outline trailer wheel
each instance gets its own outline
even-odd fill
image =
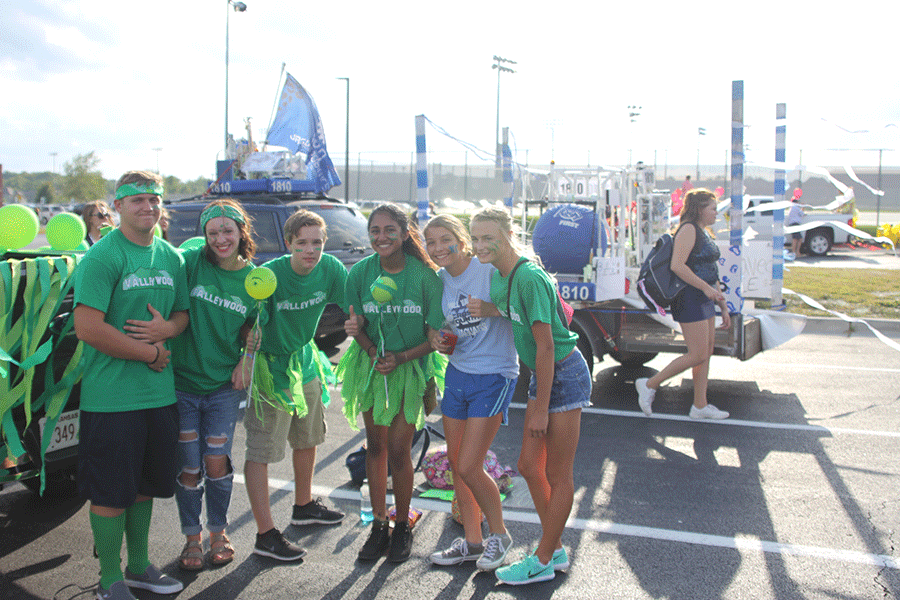
[[[638,367],[642,366],[657,356],[658,353],[646,352],[632,352],[613,349],[609,349],[609,355],[623,366],[628,367]]]
[[[832,246],[832,235],[829,230],[822,228],[818,228],[811,231],[806,237],[805,244],[807,251],[814,256],[825,256]]]

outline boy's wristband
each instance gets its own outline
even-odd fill
[[[159,346],[154,346],[156,350],[156,354],[155,358],[151,361],[147,363],[148,365],[157,362],[160,356],[160,350]]]

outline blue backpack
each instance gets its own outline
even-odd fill
[[[672,272],[670,266],[674,245],[674,235],[667,233],[661,236],[648,254],[641,267],[636,285],[638,293],[650,309],[665,315],[665,309],[670,307],[674,299],[688,285]],[[697,235],[692,253],[696,251],[701,237]]]

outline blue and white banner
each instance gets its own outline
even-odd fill
[[[282,91],[275,118],[269,130],[266,142],[271,145],[287,147],[292,153],[301,152],[307,155],[307,180],[315,182],[316,193],[324,193],[341,182],[327,151],[323,125],[314,101],[307,91],[288,72]]]

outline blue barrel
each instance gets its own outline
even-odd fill
[[[591,207],[572,204],[562,204],[554,207],[544,213],[537,222],[532,237],[533,248],[547,270],[553,273],[580,274],[589,262],[592,250],[597,257],[597,246],[600,229],[600,217]]]

